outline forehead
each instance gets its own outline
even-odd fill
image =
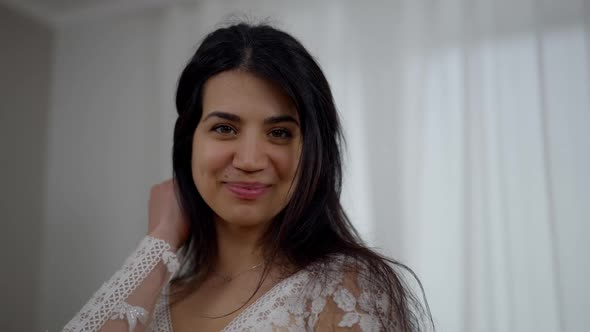
[[[223,72],[213,76],[204,83],[203,96],[203,116],[214,111],[222,111],[234,113],[244,117],[259,115],[269,116],[270,115],[289,115],[299,118],[296,109],[289,96],[284,93],[281,88],[272,82],[242,70],[232,70]]]

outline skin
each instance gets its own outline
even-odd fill
[[[286,95],[271,83],[243,71],[229,71],[214,76],[205,85],[203,96],[203,114],[194,134],[193,145],[192,171],[196,186],[206,202],[214,211],[218,220],[233,228],[259,228],[276,216],[286,204],[290,196],[289,191],[294,179],[300,154],[301,141],[297,113]],[[266,194],[255,200],[238,199],[224,184],[236,182],[256,182],[271,186]],[[274,118],[283,121],[275,123],[265,123]],[[229,120],[225,117],[236,117]]]
[[[214,212],[219,244],[219,270],[230,273],[234,270],[254,265],[260,262],[256,249],[256,240],[265,227],[285,206],[291,195],[290,189],[294,183],[301,150],[301,136],[298,116],[290,100],[280,89],[270,82],[243,71],[236,70],[221,73],[209,79],[204,86],[203,97],[203,114],[194,134],[193,145],[192,171],[196,186],[204,200]],[[256,182],[267,186],[265,194],[252,200],[240,199],[227,186],[242,182]],[[279,122],[268,122],[272,119],[283,119]]]
[[[200,331],[218,331],[227,325],[241,310],[227,317],[216,319],[197,317],[222,315],[237,309],[252,295],[258,283],[262,269],[256,269],[240,275],[230,282],[221,282],[219,275],[234,276],[261,262],[262,258],[257,242],[266,225],[285,207],[297,182],[296,175],[301,152],[302,141],[297,112],[288,96],[271,82],[240,70],[219,73],[206,82],[203,92],[203,114],[193,137],[192,171],[196,186],[204,200],[213,209],[218,239],[218,256],[214,268],[216,272],[208,276],[194,293],[171,307],[173,327],[176,332],[189,331],[197,325]],[[231,186],[243,186],[244,182],[249,183],[255,182],[265,186],[264,193],[260,196],[246,199],[232,192]],[[269,290],[280,279],[271,266],[271,273],[250,303]]]

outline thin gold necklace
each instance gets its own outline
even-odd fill
[[[263,265],[265,261],[263,261],[251,267],[232,276],[230,275],[226,275],[219,273],[215,271],[212,271],[212,273],[219,277],[219,278],[223,280],[224,283],[228,283],[232,281],[238,277]]]

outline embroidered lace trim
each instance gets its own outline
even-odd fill
[[[109,319],[126,319],[128,323],[129,328],[129,332],[134,332],[136,326],[138,321],[145,325],[148,320],[148,312],[144,308],[137,306],[133,306],[125,302],[121,302],[114,310],[114,314]]]
[[[153,270],[164,256],[168,269],[174,272],[178,265],[177,259],[169,254],[171,246],[164,241],[147,235],[141,242],[135,251],[125,262],[122,268],[118,271],[105,283],[94,294],[90,301],[88,301],[80,311],[64,328],[63,332],[79,332],[83,331],[92,332],[98,331],[105,323],[109,319],[113,316],[115,310],[141,283]]]
[[[154,316],[152,321],[150,327],[149,331],[160,332],[173,332],[171,318],[170,314],[169,299],[169,285],[166,285],[154,310]]]

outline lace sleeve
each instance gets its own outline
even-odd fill
[[[120,269],[105,283],[94,294],[78,313],[64,328],[63,332],[79,332],[83,331],[94,332],[99,330],[109,319],[126,314],[131,330],[137,318],[143,318],[135,313],[141,308],[135,307],[133,311],[122,312],[122,308],[129,306],[124,302],[128,297],[154,269],[161,260],[163,260],[172,276],[178,268],[178,263],[175,256],[171,251],[170,245],[164,241],[147,235]]]

